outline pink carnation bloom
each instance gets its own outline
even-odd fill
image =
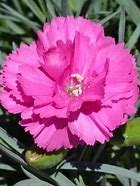
[[[45,23],[42,31],[38,31],[38,38],[37,43],[33,42],[30,46],[23,44],[9,55],[5,61],[1,77],[2,88],[0,97],[2,105],[11,113],[21,113],[21,118],[20,125],[24,127],[25,131],[29,131],[38,146],[48,151],[57,150],[61,148],[71,148],[84,143],[90,145],[94,145],[97,141],[101,143],[108,141],[111,136],[113,130],[127,121],[128,117],[136,112],[135,105],[138,95],[138,81],[135,60],[128,49],[124,48],[124,43],[116,44],[113,38],[105,36],[103,28],[100,24],[94,23],[81,17],[76,18],[70,17],[60,17],[52,20],[51,25]]]

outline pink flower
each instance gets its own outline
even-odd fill
[[[38,38],[37,43],[33,42],[30,46],[23,44],[9,55],[5,61],[1,78],[2,85],[0,98],[3,106],[11,113],[21,113],[21,118],[20,125],[25,127],[25,131],[29,131],[32,134],[36,144],[40,147],[49,151],[65,148],[65,149],[75,147],[79,144],[85,143],[89,145],[94,145],[97,141],[101,143],[108,141],[111,136],[113,130],[127,121],[128,117],[136,112],[135,105],[138,95],[138,81],[135,60],[128,49],[124,48],[124,43],[116,44],[113,38],[105,36],[103,28],[100,24],[94,23],[81,17],[76,18],[70,17],[60,17],[52,20],[51,25],[45,23],[42,31],[38,31]]]

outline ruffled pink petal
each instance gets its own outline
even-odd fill
[[[97,69],[97,72],[99,68],[100,70],[100,63],[99,63],[102,59],[103,58],[108,58],[109,60],[109,68],[108,73],[106,78],[105,95],[105,99],[111,99],[112,96],[114,100],[116,95],[118,99],[126,96],[126,93],[130,91],[132,89],[131,86],[133,87],[132,82],[131,84],[132,77],[130,73],[132,72],[134,67],[130,61],[131,61],[132,56],[129,54],[127,49],[124,49],[122,44],[118,44],[120,45],[113,45],[109,47],[111,49],[108,49],[108,47],[104,49],[99,52],[96,63],[98,65],[94,67]],[[126,61],[129,61],[127,67],[126,65]],[[122,71],[123,68],[123,73]]]
[[[82,103],[85,101],[79,98],[73,98],[75,99],[71,99],[68,105],[68,114],[70,112],[74,112],[78,110],[79,110],[82,105]]]
[[[36,44],[34,41],[31,45],[22,44],[21,43],[20,48],[15,49],[17,50],[15,51],[11,54],[10,54],[8,59],[10,59],[10,60],[22,65],[25,64],[23,65],[27,64],[31,66],[38,67],[40,66],[39,62],[38,59],[39,61],[38,55],[36,49]]]
[[[135,106],[137,102],[138,98],[139,93],[140,95],[140,91],[138,87],[134,87],[136,88],[132,88],[130,92],[129,92],[131,96],[130,95],[128,100],[127,98],[127,107],[126,112],[128,115],[132,115],[136,113],[137,110]]]
[[[95,23],[81,17],[78,17],[76,20],[77,28],[76,30],[84,34],[84,35],[89,37],[90,39],[90,41],[92,44],[97,42],[98,40],[99,39],[104,38],[104,33],[103,28],[101,24]]]
[[[69,40],[73,42],[75,36],[75,32],[77,31],[84,34],[84,35],[89,37],[91,43],[94,43],[99,39],[104,37],[104,32],[102,26],[99,24],[91,22],[81,17],[79,17],[75,19],[72,17],[68,16],[67,18],[61,17],[53,19],[50,26],[47,24],[46,23],[43,29],[43,33],[42,34],[39,30],[38,34],[39,40],[38,44],[39,48],[39,52],[40,54],[43,52],[41,48],[40,48],[42,44],[44,48],[45,49],[56,46],[57,41],[60,40],[66,43],[67,40]]]
[[[45,96],[39,95],[35,95],[33,96],[34,100],[34,107],[38,107],[36,108],[44,106],[48,104],[51,104],[53,101],[53,97],[50,97],[50,95],[43,95]]]
[[[33,107],[28,107],[30,108],[26,108],[26,109],[22,111],[21,116],[22,119],[25,120],[32,117],[33,113]]]
[[[102,71],[98,74],[95,76],[93,76],[91,80],[87,78],[87,86],[85,92],[82,97],[83,97],[84,101],[92,101],[101,100],[104,96],[104,89],[106,81],[106,76],[108,72],[109,64],[109,63],[107,60],[105,64],[103,67]]]
[[[32,119],[28,119],[31,117],[27,118],[19,122],[20,125],[24,127],[25,127],[25,131],[28,132],[29,131],[32,136],[33,134],[33,137],[37,136],[40,132],[41,133],[44,128],[44,125],[39,123],[38,121],[33,121]]]
[[[3,90],[0,95],[0,101],[3,107],[8,110],[8,112],[16,114],[22,112],[25,108],[26,110],[26,105],[23,104],[25,103],[22,103],[13,96],[10,92]]]
[[[57,40],[60,40],[64,42],[65,43],[66,43],[68,39],[67,36],[66,26],[65,21],[66,23],[67,18],[62,17],[58,17],[58,18],[52,20],[51,25],[51,29],[49,31],[47,36],[52,36],[53,37],[48,37],[51,38],[56,41],[55,42],[55,44]],[[55,38],[54,36],[51,35],[54,35],[53,32],[54,34],[54,30],[56,34],[55,34]]]
[[[51,25],[50,27],[48,24],[45,24],[43,28],[43,32],[46,37],[46,43],[50,46],[48,47],[56,46],[57,41],[60,40],[64,43],[66,43],[68,40],[73,41],[75,33],[76,26],[76,22],[74,18],[69,16],[67,18],[61,17],[56,18],[52,20]],[[43,44],[45,41],[43,43],[42,38],[44,38],[45,37],[41,34],[39,34],[39,38],[41,38],[38,40],[42,41]],[[44,46],[46,45],[45,43]],[[54,34],[55,32],[55,36]]]
[[[70,64],[71,57],[73,53],[72,46],[73,45],[69,42],[68,41],[65,45],[63,42],[59,41],[58,43],[57,41],[57,48],[52,48],[43,54],[44,62],[42,65],[46,71],[49,75],[51,77],[57,81],[61,77],[64,72],[64,71]]]
[[[85,80],[87,85],[86,84],[86,88],[84,90],[82,95],[78,97],[73,99],[73,97],[70,101],[68,105],[68,110],[69,112],[73,112],[77,111],[81,107],[84,102],[89,102],[89,101],[93,102],[99,100],[101,100],[104,96],[104,89],[106,77],[106,75],[108,71],[108,63],[107,61],[103,68],[101,72],[99,73],[101,74],[99,74],[92,78],[93,79],[88,78]]]
[[[96,51],[94,54],[93,51],[93,47],[91,50],[90,42],[90,38],[79,32],[76,32],[75,36],[74,45],[75,43],[74,53],[74,57],[72,67],[72,74],[77,73],[84,77],[87,76],[90,66],[91,62],[92,62],[96,55]]]
[[[48,22],[44,24],[43,31],[38,31],[38,37],[37,44],[34,42],[30,45],[21,44],[21,46],[10,54],[5,61],[3,69],[0,76],[0,82],[1,86],[0,93],[0,100],[3,106],[11,113],[21,113],[21,118],[23,119],[20,123],[21,126],[25,127],[25,131],[29,131],[32,135],[36,144],[47,151],[57,150],[61,148],[71,148],[84,143],[94,145],[98,140],[101,144],[108,140],[112,135],[112,131],[127,121],[128,117],[136,112],[135,105],[139,94],[138,83],[138,76],[135,59],[129,52],[129,50],[124,48],[124,44],[116,44],[113,38],[104,36],[103,28],[100,24],[94,23],[81,17],[74,18],[69,16],[65,17],[54,18],[49,26]]]
[[[3,82],[4,86],[12,90],[13,88],[13,90],[17,90],[17,74],[13,73],[8,73],[10,72],[5,71],[3,79]]]
[[[112,131],[112,130],[116,129],[119,125],[124,124],[123,121],[124,123],[124,118],[126,113],[127,103],[127,99],[125,100],[120,100],[116,102],[117,101],[112,102],[112,106],[103,106],[102,109],[97,112],[93,112],[92,115],[97,119],[98,123],[100,122],[110,130]]]
[[[63,108],[67,106],[69,102],[69,97],[67,95],[63,95],[63,97],[61,94],[57,93],[53,98],[53,101],[55,105],[55,107],[59,108]]]
[[[96,121],[96,118],[93,118],[92,115],[86,115],[82,113],[81,112],[77,118],[78,119],[74,119],[74,115],[72,118],[70,118],[68,126],[73,135],[75,135],[77,136],[87,144],[90,145],[94,145],[96,141],[99,141],[101,143],[105,143],[103,142],[108,141],[111,134],[107,128],[102,123],[98,123],[98,121]]]
[[[46,106],[39,108],[35,108],[34,111],[35,114],[39,114],[41,118],[47,118],[55,116],[58,118],[67,118],[67,108],[65,107],[60,109],[58,108],[53,107],[55,106],[50,105],[46,105]]]
[[[40,58],[42,58],[42,54],[43,54],[45,50],[46,52],[49,48],[48,41],[46,36],[45,33],[39,30],[37,33],[38,38],[37,43],[37,52]]]
[[[20,122],[21,125],[25,127],[25,131],[29,131],[33,136],[35,140],[35,142],[40,148],[47,149],[48,153],[50,151],[57,150],[61,148],[66,148],[64,149],[75,147],[80,144],[82,143],[76,136],[71,134],[67,126],[67,119],[62,119],[52,118],[52,119],[45,120],[47,119],[37,121],[35,122],[31,122],[31,120],[24,120]]]
[[[3,86],[9,89],[11,89],[11,95],[14,95],[16,98],[18,100],[25,103],[23,104],[30,102],[31,96],[30,98],[25,95],[19,85],[18,80],[19,69],[21,65],[26,64],[30,66],[34,66],[39,67],[40,65],[38,62],[38,56],[36,50],[36,45],[34,41],[31,45],[29,45],[21,44],[20,48],[17,49],[10,54],[4,62],[4,67],[2,80],[3,82]]]
[[[19,81],[22,88],[26,94],[27,95],[32,96],[37,95],[41,96],[49,95],[51,96],[53,94],[54,90],[54,85],[53,81],[46,76],[42,71],[34,67],[31,67],[27,65],[25,66],[21,66],[19,69],[20,72]]]

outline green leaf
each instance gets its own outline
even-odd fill
[[[18,12],[9,6],[3,3],[0,3],[0,4],[3,8],[3,11],[6,12],[7,15],[10,15],[16,18],[20,21],[22,21],[26,24],[32,28],[36,30],[37,28],[38,30],[39,25],[36,23],[32,21],[31,21],[23,15]]]
[[[19,164],[24,165],[26,165],[25,161],[20,157],[22,156],[20,156],[8,148],[1,144],[0,145],[0,151],[10,158],[11,159]]]
[[[115,166],[107,164],[98,163],[84,162],[69,162],[71,163],[66,163],[60,167],[60,169],[65,170],[77,171],[81,170],[86,171],[92,171],[106,173],[110,174],[119,175],[127,178],[132,179],[138,182],[140,182],[140,175],[134,172],[127,169],[122,168]]]
[[[6,25],[7,25],[14,34],[25,34],[25,32],[22,28],[12,21],[10,20],[5,20]]]
[[[51,186],[53,185],[46,182],[35,179],[25,179],[27,180],[23,180],[15,184],[14,186]]]
[[[17,22],[21,22],[19,19],[9,15],[4,15],[0,14],[0,19],[5,20],[9,20]]]
[[[82,7],[85,2],[85,0],[68,0],[68,4],[71,9],[76,12],[80,12],[78,11],[81,10]]]
[[[39,7],[35,2],[36,1],[30,0],[24,0],[24,1],[27,5],[32,11],[41,22],[44,23],[46,19],[46,17],[42,11],[41,11]]]
[[[119,24],[119,28],[118,41],[120,42],[124,42],[125,32],[125,11],[123,7],[121,7],[121,11]]]
[[[47,14],[46,13],[46,6],[44,0],[38,0],[38,2],[42,11],[46,17]]]
[[[140,21],[139,17],[140,19],[140,10],[137,6],[133,0],[116,0],[120,5],[124,7],[125,10],[130,17],[133,22],[137,25],[139,25]]]
[[[18,12],[23,13],[22,9],[22,5],[19,0],[13,0],[13,3],[18,11]]]
[[[68,1],[66,0],[61,0],[61,7],[63,16],[72,15],[73,15],[73,14],[69,6],[68,5]]]
[[[130,186],[130,180],[129,179],[119,175],[116,175],[117,179],[120,181],[123,186]]]
[[[51,178],[56,181],[58,185],[63,186],[75,186],[75,184],[60,172],[58,172],[53,174],[52,173]],[[21,168],[27,177],[31,178],[32,179],[39,179],[39,177],[36,177],[38,176],[34,174],[26,169],[22,166],[21,167]]]
[[[8,148],[8,149],[12,149],[11,148],[1,137],[0,139],[0,144],[1,144]]]
[[[102,1],[100,0],[93,0],[95,1],[91,1],[91,6],[89,7],[89,11],[87,12],[92,13],[94,12],[96,14],[98,14],[102,9],[101,4],[102,6]]]
[[[56,173],[52,175],[51,174],[51,178],[52,178],[59,184],[57,185],[64,186],[75,186],[75,184],[69,179],[60,172],[58,172]]]
[[[129,40],[127,44],[125,45],[131,50],[137,42],[140,35],[140,24],[139,24],[134,31]]]
[[[7,133],[4,129],[0,127],[0,139],[2,139],[10,148],[15,150],[16,152],[21,153],[25,150],[25,146],[22,144],[18,142],[16,138],[14,138]]]
[[[3,53],[0,51],[0,68],[2,64],[2,62],[3,62],[5,57]],[[0,112],[2,112],[1,109]],[[2,116],[2,113],[1,114]]]
[[[31,172],[31,171],[28,170],[21,165],[21,168],[23,172],[28,178],[35,179],[39,179],[39,177]]]
[[[104,24],[109,21],[117,15],[119,14],[121,9],[119,8],[118,10],[113,13],[109,15],[103,19],[99,21],[101,24]]]
[[[26,163],[21,156],[20,156],[4,146],[5,145],[0,144],[0,151],[9,158],[13,161],[21,166],[21,165],[26,169],[32,173],[38,176],[39,178],[47,180],[51,182],[52,183],[56,184],[56,181],[51,178],[48,174],[35,169],[32,167],[26,164]]]
[[[63,15],[62,8],[62,4],[63,0],[56,0],[58,1],[54,0],[51,0],[53,6],[55,11],[56,11],[57,14],[56,15],[62,16]]]
[[[0,159],[0,170],[5,170],[12,171],[16,171],[16,169],[10,165],[5,163],[2,163]]]
[[[17,46],[15,42],[13,40],[12,45],[13,50],[16,50],[17,48]]]
[[[56,17],[56,15],[54,7],[51,1],[49,0],[44,1],[46,2],[46,5],[49,13],[51,17],[52,18]]]
[[[135,52],[135,54],[134,54],[137,61],[138,61],[137,66],[140,67],[140,53],[138,49],[136,49]]]
[[[76,184],[76,186],[86,186],[81,175],[79,175],[79,179],[76,178],[75,180]]]

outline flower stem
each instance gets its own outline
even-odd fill
[[[85,146],[78,160],[81,161],[87,149],[87,146]]]
[[[94,162],[95,163],[101,154],[105,147],[106,143],[105,144],[101,144],[97,150],[97,151],[92,160],[92,162]]]

